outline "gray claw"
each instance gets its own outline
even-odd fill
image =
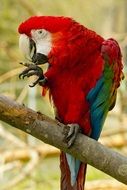
[[[80,126],[77,124],[68,124],[69,128],[69,131],[66,137],[65,136],[68,147],[69,148],[73,145],[75,140],[77,136],[80,131]]]
[[[22,79],[26,78],[24,77],[29,77],[35,75],[39,78],[37,80],[33,82],[34,83],[28,86],[33,87],[37,84],[40,83],[44,84],[47,80],[46,81],[43,75],[43,70],[38,66],[33,64],[25,63],[19,63],[27,67],[26,69],[19,74],[19,78]]]
[[[40,79],[38,79],[34,82],[32,83],[34,84],[29,85],[29,87],[33,87],[37,85],[35,84],[38,84],[38,80]]]
[[[44,78],[39,80],[39,85],[44,86],[47,82],[48,81],[46,77],[44,77]]]

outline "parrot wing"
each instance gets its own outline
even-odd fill
[[[91,138],[98,140],[99,137],[106,117],[108,112],[109,111],[115,106],[117,90],[118,87],[121,79],[122,71],[121,54],[120,49],[118,44],[115,40],[111,39],[104,41],[102,45],[101,51],[104,63],[104,67],[103,72],[101,77],[97,82],[95,87],[91,89],[87,96],[87,101],[89,102],[90,106],[90,115],[91,123],[92,127]]]

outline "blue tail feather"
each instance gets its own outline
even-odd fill
[[[70,170],[71,178],[71,185],[73,186],[75,184],[77,177],[80,166],[80,162],[81,164],[80,160],[78,160],[72,156],[70,154],[66,153],[66,156],[68,164]]]

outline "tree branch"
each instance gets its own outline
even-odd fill
[[[123,156],[118,153],[107,148],[102,145],[94,140],[82,134],[78,134],[77,138],[74,144],[71,148],[68,149],[67,146],[66,142],[64,142],[64,136],[67,131],[68,131],[68,127],[61,123],[57,121],[53,120],[39,112],[36,112],[28,108],[23,105],[20,105],[17,103],[4,96],[0,95],[0,120],[1,120],[11,125],[16,128],[20,129],[25,132],[30,134],[38,139],[42,140],[43,141],[48,144],[52,145],[62,150],[63,151],[71,154],[83,162],[87,163],[100,170],[113,177],[119,181],[127,185],[127,157]]]

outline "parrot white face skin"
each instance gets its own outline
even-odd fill
[[[31,38],[24,34],[21,34],[19,40],[19,47],[21,51],[25,57],[26,59],[31,60],[35,53],[36,54],[41,54],[47,56],[48,56],[49,52],[51,51],[52,45],[52,38],[51,33],[44,29],[39,29],[37,30],[32,30],[31,33]]]

